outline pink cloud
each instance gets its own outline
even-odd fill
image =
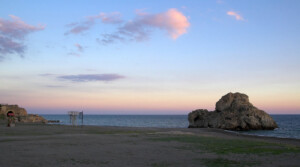
[[[75,46],[78,50],[79,52],[83,52],[83,48],[80,44],[76,43]]]
[[[129,40],[139,41],[143,41],[149,39],[150,34],[153,29],[159,29],[167,32],[170,37],[175,40],[180,36],[186,33],[188,28],[189,28],[190,24],[186,16],[184,15],[176,9],[170,9],[167,11],[162,13],[154,14],[149,14],[143,11],[136,10],[137,15],[135,19],[127,22],[117,29],[119,30],[112,34],[107,34],[103,35],[102,43],[105,43],[105,41],[109,41],[111,43],[117,40],[126,38]]]
[[[65,35],[72,34],[79,34],[84,32],[88,30],[94,26],[96,21],[96,20],[100,19],[102,23],[107,24],[118,24],[122,22],[121,15],[119,12],[115,12],[111,13],[100,13],[97,15],[91,16],[87,16],[84,22],[76,23],[72,23],[65,25],[68,27],[73,27],[65,33]]]
[[[12,20],[12,21],[0,18],[0,30],[1,34],[5,34],[5,36],[9,36],[15,38],[21,39],[28,34],[37,31],[42,30],[46,27],[42,25],[33,26],[28,24],[23,21],[18,17],[13,15],[9,15]]]
[[[117,25],[116,32],[110,33],[102,34],[102,38],[97,38],[98,43],[107,44],[112,43],[116,41],[143,41],[149,39],[152,31],[156,29],[162,30],[166,32],[171,38],[175,40],[180,36],[186,33],[190,25],[187,17],[182,13],[176,9],[169,9],[168,11],[156,14],[150,14],[141,10],[136,10],[136,17],[132,20],[124,22],[121,17],[122,16],[119,12],[107,13],[99,13],[98,15],[90,16],[86,17],[85,21],[77,23],[71,23],[66,26],[71,28],[64,35],[73,34],[79,34],[87,31],[95,25],[97,20],[101,20],[102,23],[107,24]]]
[[[18,17],[13,15],[9,15],[10,19],[12,20],[7,20],[0,18],[0,53],[5,54],[11,54],[16,53],[22,56],[26,47],[23,43],[26,36],[31,33],[45,29],[45,25],[39,25],[35,26],[28,24],[23,21]],[[3,55],[2,58],[3,60]]]
[[[184,34],[187,32],[187,28],[191,25],[190,24],[187,18],[180,12],[175,9],[170,9],[165,13],[159,14],[157,15],[153,18],[149,20],[152,25],[156,26],[162,29],[165,29],[171,37],[171,38],[175,39]]]
[[[228,11],[227,14],[227,15],[235,17],[235,19],[239,21],[243,21],[244,19],[241,15],[236,12],[232,11]]]
[[[97,20],[95,19],[99,19],[103,22],[101,23],[112,24],[118,24],[123,22],[122,18],[121,17],[122,15],[118,12],[106,13],[100,12],[102,13],[97,14],[99,15],[91,16],[86,17],[92,21]]]

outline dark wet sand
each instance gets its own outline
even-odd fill
[[[13,128],[7,128],[4,124],[0,124],[0,152],[1,150],[0,163],[0,167],[9,167],[22,166],[35,167],[47,166],[51,167],[58,166],[111,166],[124,167],[122,166],[139,167],[148,166],[152,167],[179,166],[177,167],[220,166],[300,166],[300,140],[294,139],[285,139],[266,137],[250,136],[232,133],[216,129],[192,129],[140,128],[118,127],[99,127],[91,126],[77,127],[58,125],[48,125],[18,124]]]

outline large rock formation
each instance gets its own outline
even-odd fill
[[[229,93],[222,97],[216,104],[216,110],[210,112],[205,109],[199,109],[192,112],[188,115],[189,124],[189,128],[218,128],[230,130],[272,130],[278,127],[276,123],[267,113],[263,111],[258,109],[250,103],[247,95],[239,93]]]
[[[17,105],[0,104],[0,119],[7,119],[7,114],[8,112],[12,112],[13,113],[15,118],[15,122],[32,123],[47,123],[47,120],[40,116],[36,114],[27,114],[27,111],[23,108],[21,108]]]

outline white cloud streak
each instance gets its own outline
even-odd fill
[[[235,19],[239,21],[243,21],[245,19],[237,12],[233,11],[229,11],[228,10],[227,15],[235,17]]]

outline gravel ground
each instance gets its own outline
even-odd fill
[[[299,166],[300,162],[300,140],[294,139],[284,139],[268,137],[249,136],[232,133],[216,129],[182,129],[148,128],[112,127],[102,127],[88,126],[78,127],[58,125],[18,124],[12,128],[5,127],[5,124],[0,124],[0,148],[2,156],[0,156],[0,166],[7,167],[24,166],[33,167],[50,166],[119,166],[141,167],[146,166],[155,167],[176,166],[180,167],[209,166]]]

